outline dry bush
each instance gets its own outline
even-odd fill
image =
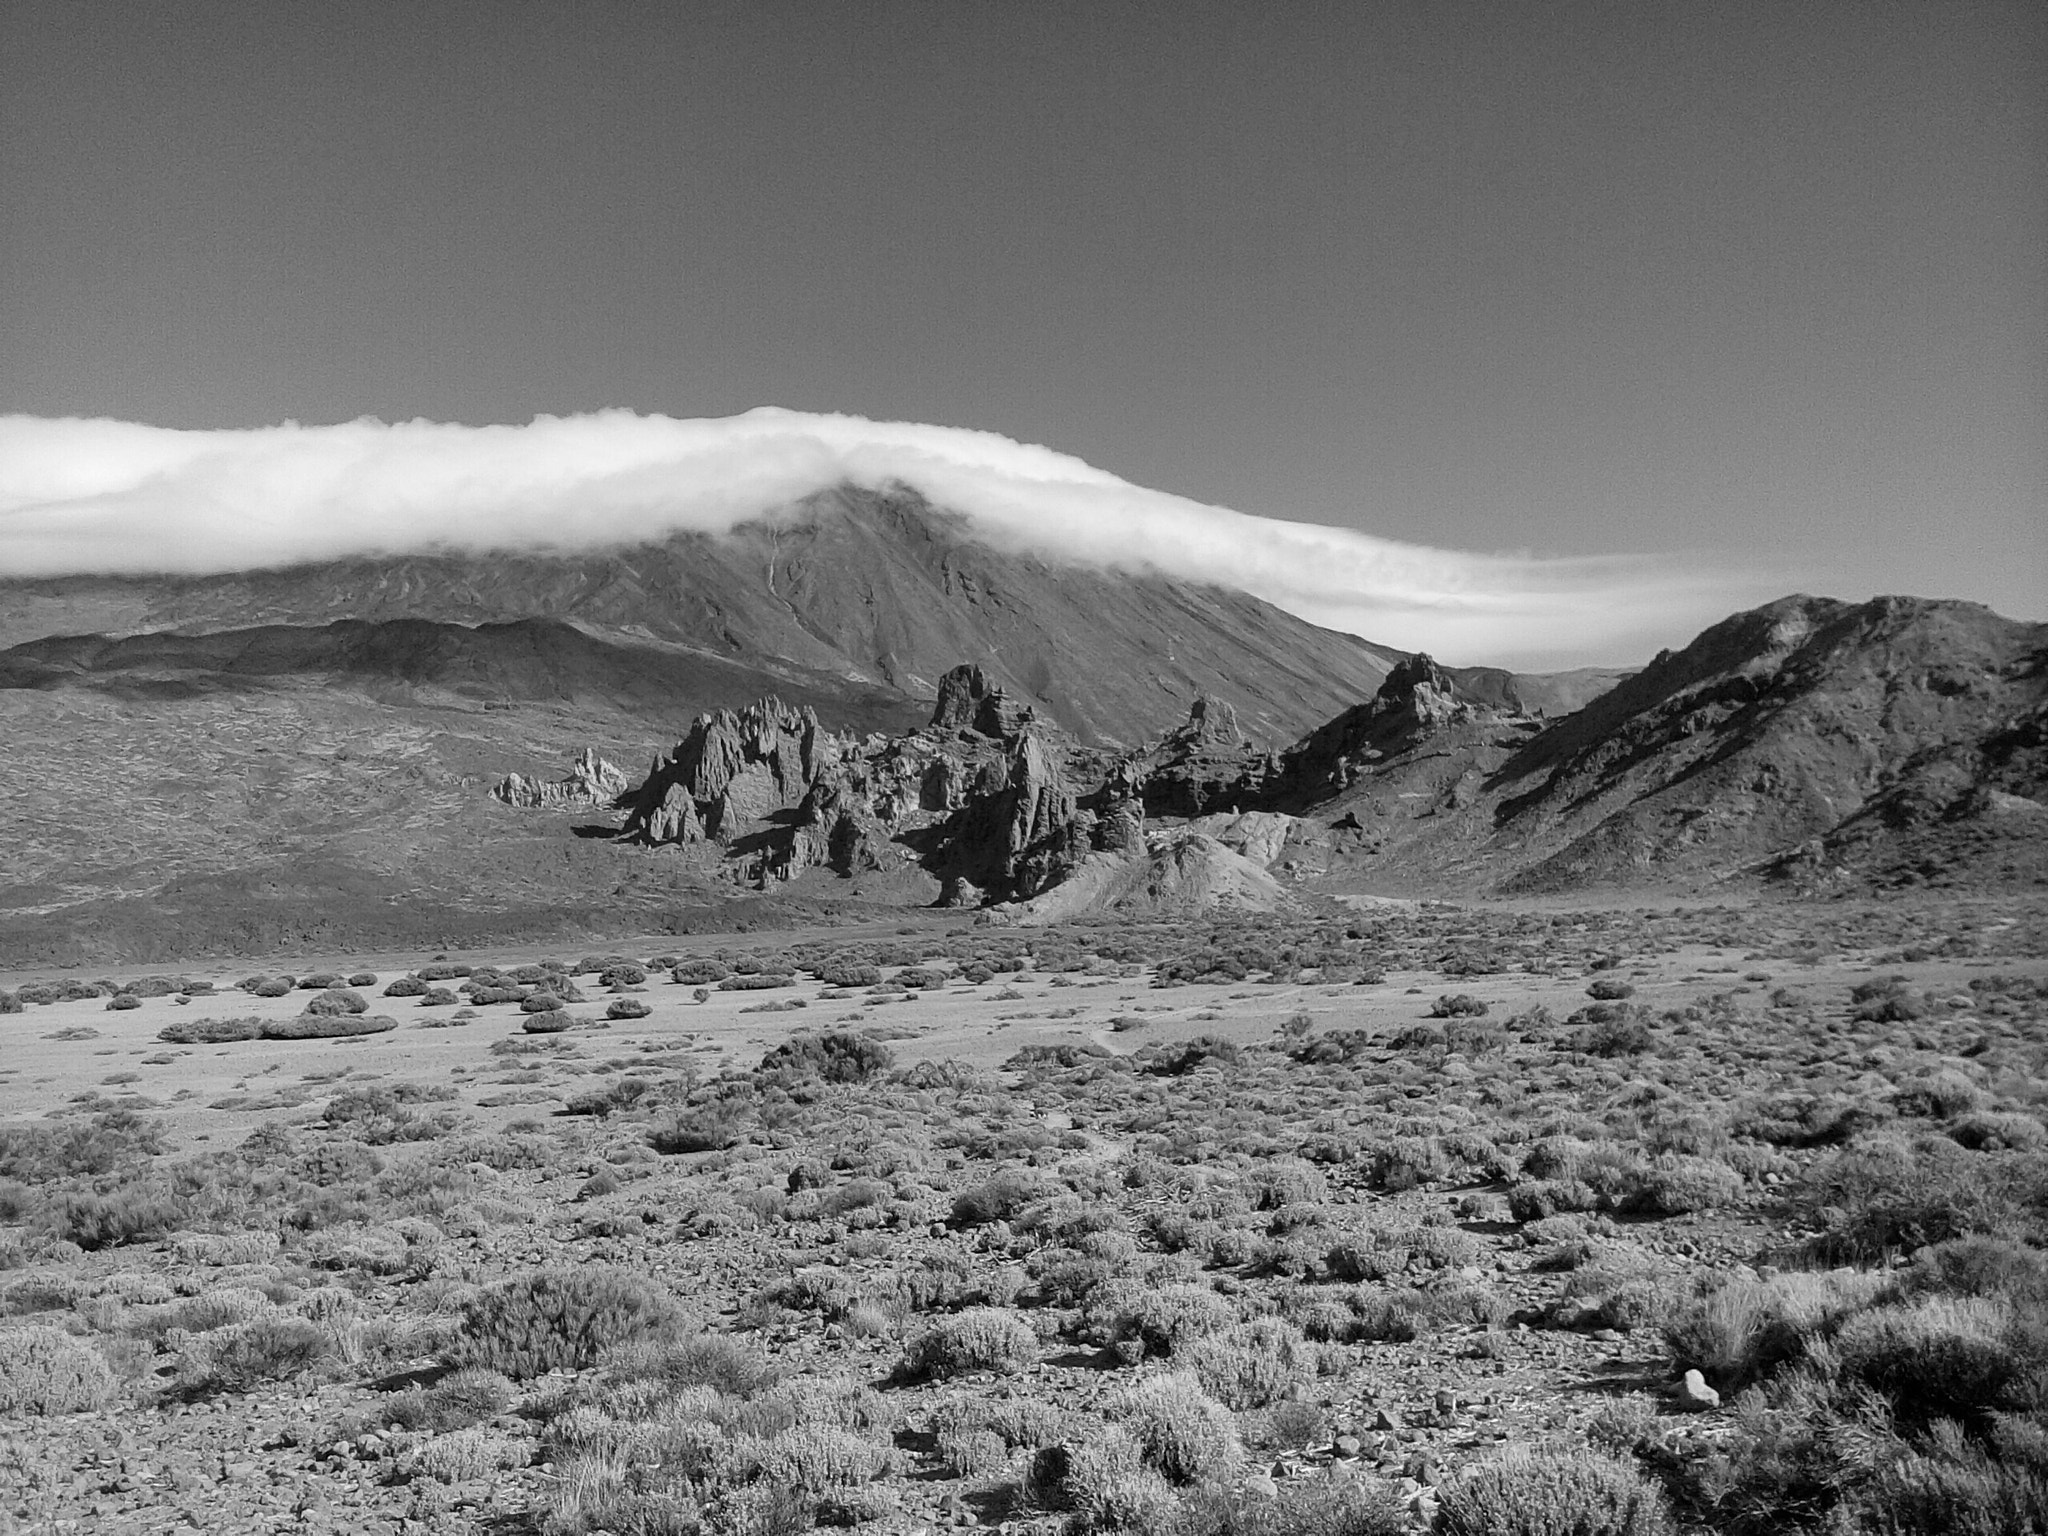
[[[1205,1393],[1192,1375],[1177,1372],[1140,1381],[1119,1396],[1111,1410],[1118,1423],[1137,1443],[1146,1463],[1173,1485],[1217,1483],[1228,1479],[1240,1469],[1244,1452],[1230,1411]]]
[[[397,1021],[388,1015],[335,1015],[309,1014],[287,1019],[268,1020],[262,1025],[261,1038],[269,1040],[289,1040],[343,1038],[386,1032],[397,1029]]]
[[[1011,1375],[1037,1364],[1040,1352],[1036,1333],[1021,1319],[1006,1309],[978,1306],[942,1319],[914,1340],[899,1368],[899,1374],[910,1380],[942,1378],[983,1370]]]
[[[1653,1536],[1670,1529],[1659,1490],[1628,1463],[1599,1453],[1517,1449],[1469,1467],[1442,1489],[1437,1528],[1446,1536]]]
[[[39,1415],[64,1414],[99,1408],[112,1397],[117,1383],[104,1358],[88,1344],[57,1328],[41,1325],[0,1328],[0,1414]]]
[[[489,1368],[519,1381],[558,1368],[584,1369],[615,1346],[672,1333],[683,1324],[683,1312],[664,1286],[633,1272],[599,1266],[572,1269],[544,1269],[511,1277],[487,1287],[463,1307],[459,1334],[448,1352],[451,1365]]]

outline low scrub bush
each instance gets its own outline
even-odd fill
[[[1429,1009],[1429,1017],[1442,1019],[1472,1017],[1483,1017],[1489,1012],[1488,1004],[1470,994],[1441,994]]]
[[[843,1083],[863,1082],[893,1067],[893,1056],[882,1043],[845,1031],[835,1031],[820,1035],[801,1034],[779,1044],[764,1055],[759,1070],[765,1074],[787,1073],[798,1077],[818,1077],[828,1082]]]
[[[1241,1411],[1267,1407],[1312,1382],[1317,1372],[1318,1353],[1294,1325],[1276,1317],[1264,1317],[1236,1325],[1194,1341],[1183,1354],[1203,1390],[1232,1410]]]
[[[324,990],[308,1002],[303,1010],[306,1015],[332,1017],[367,1013],[368,1002],[359,992],[346,988],[337,987]]]
[[[585,1369],[612,1347],[672,1333],[681,1326],[684,1314],[664,1286],[631,1271],[594,1266],[545,1269],[515,1276],[486,1287],[463,1307],[459,1335],[448,1351],[450,1363],[462,1367],[482,1367],[521,1381],[558,1368]]]
[[[383,989],[383,996],[396,998],[425,996],[429,990],[428,982],[416,975],[409,975],[396,978]]]
[[[652,1011],[648,1004],[637,999],[628,997],[621,997],[609,1002],[606,1011],[606,1018],[617,1021],[630,1020],[644,1018],[650,1015]]]
[[[186,1396],[245,1391],[266,1381],[291,1379],[333,1357],[336,1347],[334,1333],[319,1324],[297,1316],[267,1313],[188,1337],[179,1350],[177,1384]]]
[[[385,1015],[343,1014],[338,1016],[308,1013],[287,1019],[264,1021],[260,1037],[269,1040],[288,1040],[346,1038],[388,1032],[397,1028],[397,1019]]]
[[[1193,1375],[1177,1372],[1144,1380],[1125,1391],[1112,1406],[1113,1417],[1137,1444],[1146,1464],[1174,1485],[1219,1483],[1235,1475],[1243,1462],[1243,1449],[1230,1411],[1206,1393]]]
[[[236,1018],[206,1018],[174,1020],[158,1031],[158,1038],[168,1043],[184,1045],[204,1045],[235,1042],[259,1038],[264,1022],[260,1017],[248,1016]]]
[[[1037,1364],[1040,1355],[1036,1332],[1013,1312],[1003,1308],[975,1307],[939,1320],[913,1342],[898,1371],[907,1379],[941,1378],[986,1370],[1011,1375]]]
[[[786,988],[796,985],[796,979],[793,975],[782,973],[760,972],[762,973],[726,975],[718,984],[720,990],[741,991]]]
[[[152,1186],[122,1188],[103,1193],[81,1193],[65,1195],[51,1203],[48,1220],[53,1234],[89,1251],[159,1238],[183,1225],[186,1205],[167,1188]]]
[[[1592,1451],[1569,1452],[1549,1449],[1512,1451],[1469,1467],[1442,1489],[1436,1529],[1445,1536],[1643,1536],[1658,1536],[1670,1528],[1658,1489],[1625,1461]]]
[[[112,1397],[117,1382],[104,1358],[88,1344],[55,1327],[32,1325],[0,1329],[0,1415],[53,1415],[99,1408]]]

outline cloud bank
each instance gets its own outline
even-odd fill
[[[1641,659],[1762,593],[1742,576],[1634,558],[1553,559],[1432,549],[1330,527],[1255,517],[1134,485],[1062,453],[984,432],[762,408],[732,418],[683,420],[616,411],[481,428],[421,421],[190,431],[105,420],[0,417],[0,576],[229,572],[367,554],[435,549],[587,548],[645,541],[683,530],[720,532],[843,482],[878,488],[902,481],[968,518],[986,538],[1057,558],[1216,583],[1247,591],[1311,621],[1459,663],[1545,664]]]

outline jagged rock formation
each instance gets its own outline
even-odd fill
[[[814,713],[772,700],[699,718],[672,755],[657,760],[644,783],[628,796],[623,838],[649,845],[719,842],[738,877],[760,885],[821,866],[847,876],[917,865],[944,881],[949,905],[1031,895],[1058,883],[1097,843],[1100,828],[1120,847],[1143,841],[1133,785],[1104,778],[1102,755],[1081,748],[969,664],[944,676],[929,726],[903,736],[837,737],[820,729]],[[1081,808],[1075,772],[1104,783],[1091,789],[1107,814]]]
[[[822,729],[814,711],[769,698],[738,711],[722,710],[698,717],[670,757],[658,759],[632,797],[623,836],[648,843],[690,841],[700,836],[725,844],[737,840],[750,825],[803,804],[826,762],[839,756],[840,744]]]
[[[1246,781],[1269,766],[1239,725],[1235,709],[1227,702],[1203,695],[1193,701],[1186,721],[1130,760],[1142,783],[1143,807],[1154,816],[1194,817],[1228,806],[1231,794],[1241,794]]]
[[[514,807],[552,810],[613,808],[630,785],[624,771],[597,755],[595,749],[586,747],[576,758],[567,777],[556,781],[544,781],[516,773],[510,774],[491,790],[491,798]]]

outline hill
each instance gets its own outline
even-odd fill
[[[656,544],[574,555],[529,551],[433,554],[201,577],[74,577],[0,583],[0,640],[15,643],[68,633],[210,632],[405,619],[476,625],[531,619],[566,620],[605,645],[676,645],[699,668],[712,662],[781,678],[699,677],[675,705],[688,713],[790,690],[790,679],[837,679],[853,692],[887,690],[928,707],[946,670],[967,660],[1084,741],[1131,744],[1178,721],[1199,694],[1229,700],[1253,732],[1277,745],[1373,691],[1402,653],[1310,625],[1243,593],[1140,574],[1064,565],[993,546],[910,490],[881,494],[844,487],[726,535],[682,534]]]
[[[1371,704],[1345,713],[1270,760],[1247,761],[1236,780],[1212,786],[1206,806],[1260,806],[1310,815],[1319,829],[1314,861],[1344,882],[1382,889],[1488,890],[1522,894],[1763,879],[1826,887],[1910,884],[2036,884],[2048,869],[2048,626],[2013,622],[1973,604],[1890,597],[1859,604],[1797,595],[1726,619],[1561,720],[1546,723],[1470,690],[1442,668],[1404,668]]]

